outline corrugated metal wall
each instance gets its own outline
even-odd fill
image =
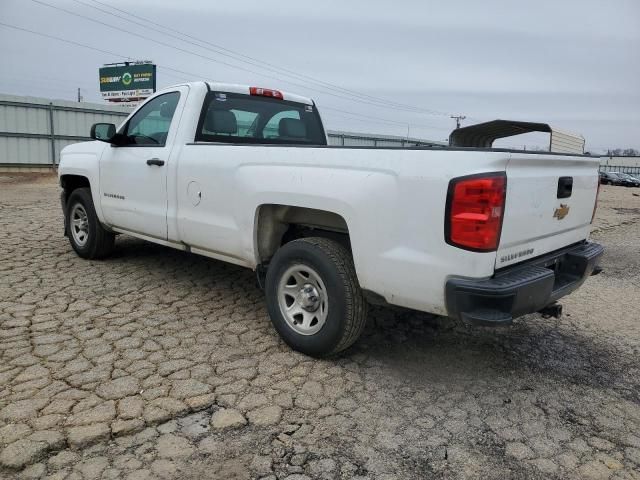
[[[631,174],[636,176],[640,175],[640,156],[603,156],[600,160],[600,171],[611,172],[619,172]]]
[[[396,136],[380,135],[374,134],[358,133],[329,130],[327,133],[329,145],[340,146],[380,147],[392,147],[399,148],[417,146],[445,146],[446,142],[433,141],[429,140]]]
[[[550,139],[550,151],[559,153],[584,154],[585,139],[579,135],[560,131],[556,129],[552,129]]]
[[[640,156],[603,156],[600,160],[600,170],[607,172],[619,172],[631,174],[636,176],[640,175]]]
[[[102,122],[120,124],[130,112],[130,108],[89,103],[79,103],[67,101],[5,95],[0,94],[0,166],[23,166],[27,167],[56,165],[59,161],[60,150],[70,144],[89,140],[89,131],[92,124]],[[387,147],[399,147],[445,145],[441,142],[412,138],[337,131],[327,131],[329,145],[342,146]]]
[[[616,166],[633,167],[640,168],[640,156],[603,156],[600,160],[601,166]]]
[[[31,97],[0,95],[0,165],[9,166],[50,166],[58,163],[60,150],[70,144],[89,139],[89,129],[93,123],[102,122],[120,123],[130,111],[129,109],[99,104],[82,103]]]

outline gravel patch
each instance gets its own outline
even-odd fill
[[[603,187],[593,236],[607,247],[601,274],[588,280],[580,290],[563,300],[565,316],[558,320],[529,315],[507,328],[481,329],[411,311],[373,307],[364,336],[354,347],[335,358],[318,361],[289,350],[273,331],[252,271],[120,236],[113,257],[103,261],[83,261],[74,254],[63,235],[56,180],[40,176],[34,180],[7,181],[0,190],[0,478],[247,478],[293,479],[484,478],[594,478],[635,479],[640,469],[640,327],[637,314],[640,295],[640,199],[633,188]]]

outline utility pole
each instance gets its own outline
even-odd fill
[[[82,102],[81,88],[78,87],[77,90],[77,102]]]
[[[466,119],[466,116],[460,115],[457,116],[451,115],[451,118],[456,120],[456,128],[460,128],[461,124],[461,121]]]

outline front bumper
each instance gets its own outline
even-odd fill
[[[473,323],[484,325],[506,325],[511,323],[514,318],[538,311],[578,288],[594,271],[605,249],[601,245],[591,242],[585,242],[545,255],[524,263],[498,270],[493,277],[485,280],[461,279],[450,279],[446,285],[446,302],[449,316]]]

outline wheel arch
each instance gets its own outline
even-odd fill
[[[64,174],[60,176],[60,184],[63,190],[63,202],[65,205],[70,196],[73,191],[79,188],[87,188],[91,189],[91,184],[89,179],[87,176],[74,174]]]
[[[257,207],[255,215],[254,228],[254,248],[257,264],[262,265],[268,263],[280,246],[294,239],[309,236],[319,236],[331,238],[342,243],[351,251],[349,226],[343,215],[329,210],[281,204],[262,204]]]
[[[87,171],[76,171],[74,169],[67,173],[62,173],[59,177],[59,183],[62,188],[61,197],[62,207],[66,219],[66,206],[72,192],[80,188],[89,188],[93,202],[93,206],[100,221],[103,226],[108,229],[109,226],[105,219],[100,200],[99,186],[97,177],[92,175],[93,172]]]

